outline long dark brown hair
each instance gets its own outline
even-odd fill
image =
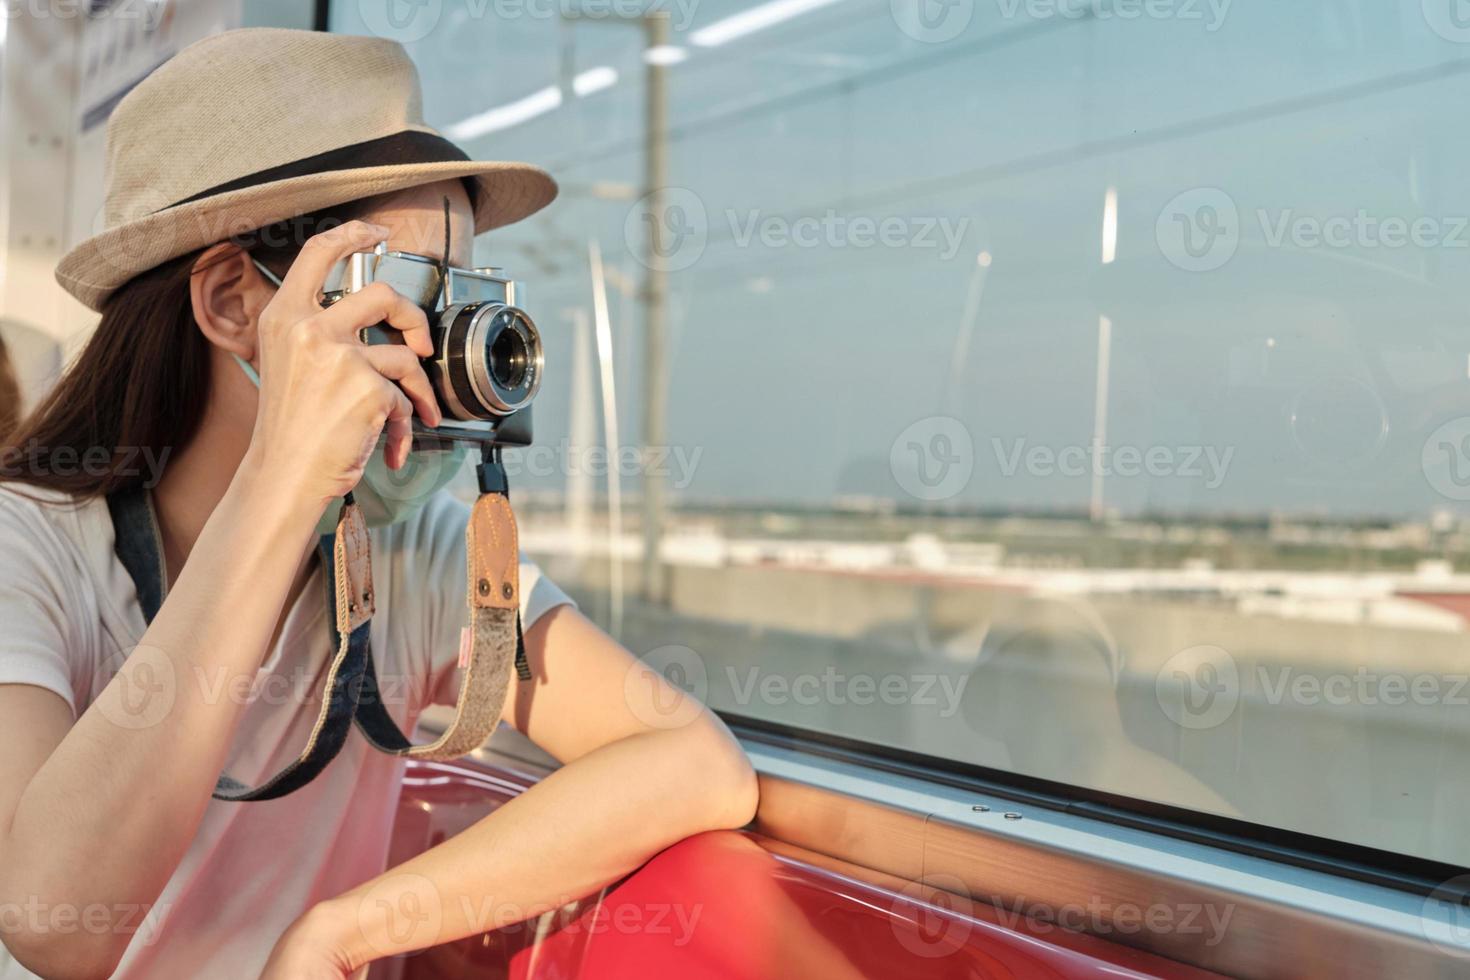
[[[60,491],[82,500],[143,484],[157,477],[168,456],[187,447],[198,430],[211,382],[211,345],[194,323],[189,281],[204,248],[171,260],[132,279],[106,299],[97,329],[53,389],[22,423],[0,433],[0,480]],[[229,239],[282,277],[308,238],[361,216],[376,199],[365,199],[290,219]]]
[[[0,337],[0,440],[18,423],[21,412],[19,385],[4,340]]]

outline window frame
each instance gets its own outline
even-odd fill
[[[1444,895],[1446,883],[1459,878],[1468,881],[1458,897],[1470,906],[1470,868],[1380,849],[1078,786],[828,733],[722,711],[716,711],[743,742],[799,752],[820,760],[851,764],[875,772],[916,779],[923,782],[1087,818],[1105,823],[1426,897],[1433,893]]]

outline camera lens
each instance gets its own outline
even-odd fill
[[[497,315],[491,329],[488,356],[490,374],[501,388],[511,390],[519,389],[525,382],[529,367],[530,355],[526,336],[517,327],[514,313],[506,308]]]
[[[442,365],[439,373],[444,382],[440,389],[453,418],[490,420],[510,415],[528,406],[539,391],[544,354],[536,325],[523,310],[502,303],[490,302],[451,307],[442,318],[447,322],[437,362]]]

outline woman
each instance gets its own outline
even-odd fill
[[[42,911],[0,924],[14,957],[45,977],[345,977],[373,959],[469,935],[595,891],[689,833],[744,825],[755,810],[755,776],[736,743],[715,717],[681,697],[583,617],[531,564],[520,565],[520,603],[531,681],[511,676],[502,717],[565,763],[561,769],[469,830],[396,868],[383,869],[402,765],[354,733],[316,779],[278,799],[250,802],[210,800],[221,773],[255,784],[294,760],[311,737],[332,643],[316,546],[322,515],[375,465],[400,468],[410,453],[409,417],[436,426],[442,416],[417,358],[430,352],[425,314],[391,289],[373,287],[324,309],[316,301],[333,263],[378,244],[468,267],[473,234],[530,215],[555,195],[551,179],[529,165],[472,162],[421,123],[417,78],[400,46],[382,40],[251,29],[220,35],[185,49],[120,102],[109,125],[108,227],[64,258],[57,279],[103,316],[95,335],[55,391],[7,441],[29,453],[0,488],[0,708],[7,748],[0,756],[0,906],[74,911],[60,920]],[[425,705],[455,702],[457,637],[464,622],[465,509],[440,493],[373,531],[371,648],[384,704],[404,732]],[[136,581],[120,563],[110,498],[142,488],[149,492],[167,590],[147,625]],[[404,345],[362,346],[356,331],[380,321],[401,332]]]

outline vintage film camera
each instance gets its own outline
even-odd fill
[[[390,251],[381,243],[372,251],[355,253],[338,263],[327,277],[321,302],[326,306],[376,281],[383,281],[427,312],[435,354],[422,362],[444,415],[444,423],[435,429],[414,418],[415,445],[425,448],[446,448],[453,442],[475,443],[483,448],[530,445],[532,438],[530,406],[540,388],[544,366],[544,353],[539,332],[531,317],[516,305],[517,284],[492,267],[468,269],[442,265],[434,259],[411,253]],[[401,333],[389,327],[377,326],[362,330],[361,339],[368,344],[401,343]]]

